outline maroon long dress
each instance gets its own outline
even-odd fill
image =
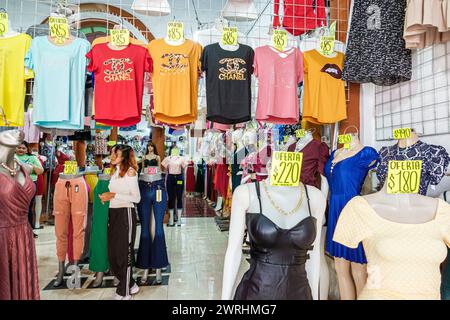
[[[33,182],[26,171],[22,167],[22,171],[26,176],[26,181],[23,187],[13,178],[4,174],[0,173],[0,286],[0,300],[40,300],[39,292],[37,262],[35,246],[32,229],[28,221],[28,209],[33,196],[35,192],[35,186]]]

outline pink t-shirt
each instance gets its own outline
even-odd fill
[[[186,160],[182,157],[178,156],[170,156],[166,158],[162,161],[161,165],[167,169],[169,174],[181,174],[183,169],[187,164]]]
[[[258,80],[258,96],[256,114],[256,120],[278,124],[297,124],[299,121],[299,109],[298,84],[303,81],[303,74],[304,74],[302,53],[296,48],[292,48],[284,52],[279,52],[269,46],[263,46],[255,49],[254,68],[254,73]]]

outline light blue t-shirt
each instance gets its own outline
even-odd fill
[[[25,58],[25,66],[34,71],[35,75],[35,79],[33,101],[33,124],[47,128],[68,129],[72,130],[84,128],[84,121],[86,69],[88,64],[88,61],[85,55],[90,51],[91,46],[88,41],[80,38],[76,38],[68,45],[58,46],[50,42],[47,36],[40,36],[33,39],[31,46]]]

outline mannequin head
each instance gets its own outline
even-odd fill
[[[26,155],[31,155],[31,154],[30,150],[29,145],[26,141],[22,141],[16,148],[16,153],[18,156],[22,156],[28,154]]]
[[[0,132],[0,145],[3,146],[11,148],[15,148],[20,145],[23,141],[24,139],[24,135],[23,131],[17,130],[10,130],[6,131]]]
[[[153,142],[149,141],[151,142],[148,142],[145,155],[154,154],[154,155],[158,155],[157,151],[156,146]]]

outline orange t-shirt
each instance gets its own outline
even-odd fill
[[[325,57],[316,50],[311,50],[303,54],[304,64],[304,87],[303,110],[302,118],[308,122],[320,124],[332,124],[347,118],[347,113],[345,91],[345,83],[342,79],[342,73],[344,61],[344,54],[337,52],[335,57]]]
[[[170,124],[184,124],[194,122],[197,117],[198,81],[201,70],[200,58],[202,53],[202,48],[200,44],[186,39],[184,43],[178,46],[173,46],[166,43],[164,39],[152,40],[148,47],[154,66],[152,77],[154,100],[154,115],[156,120]]]

